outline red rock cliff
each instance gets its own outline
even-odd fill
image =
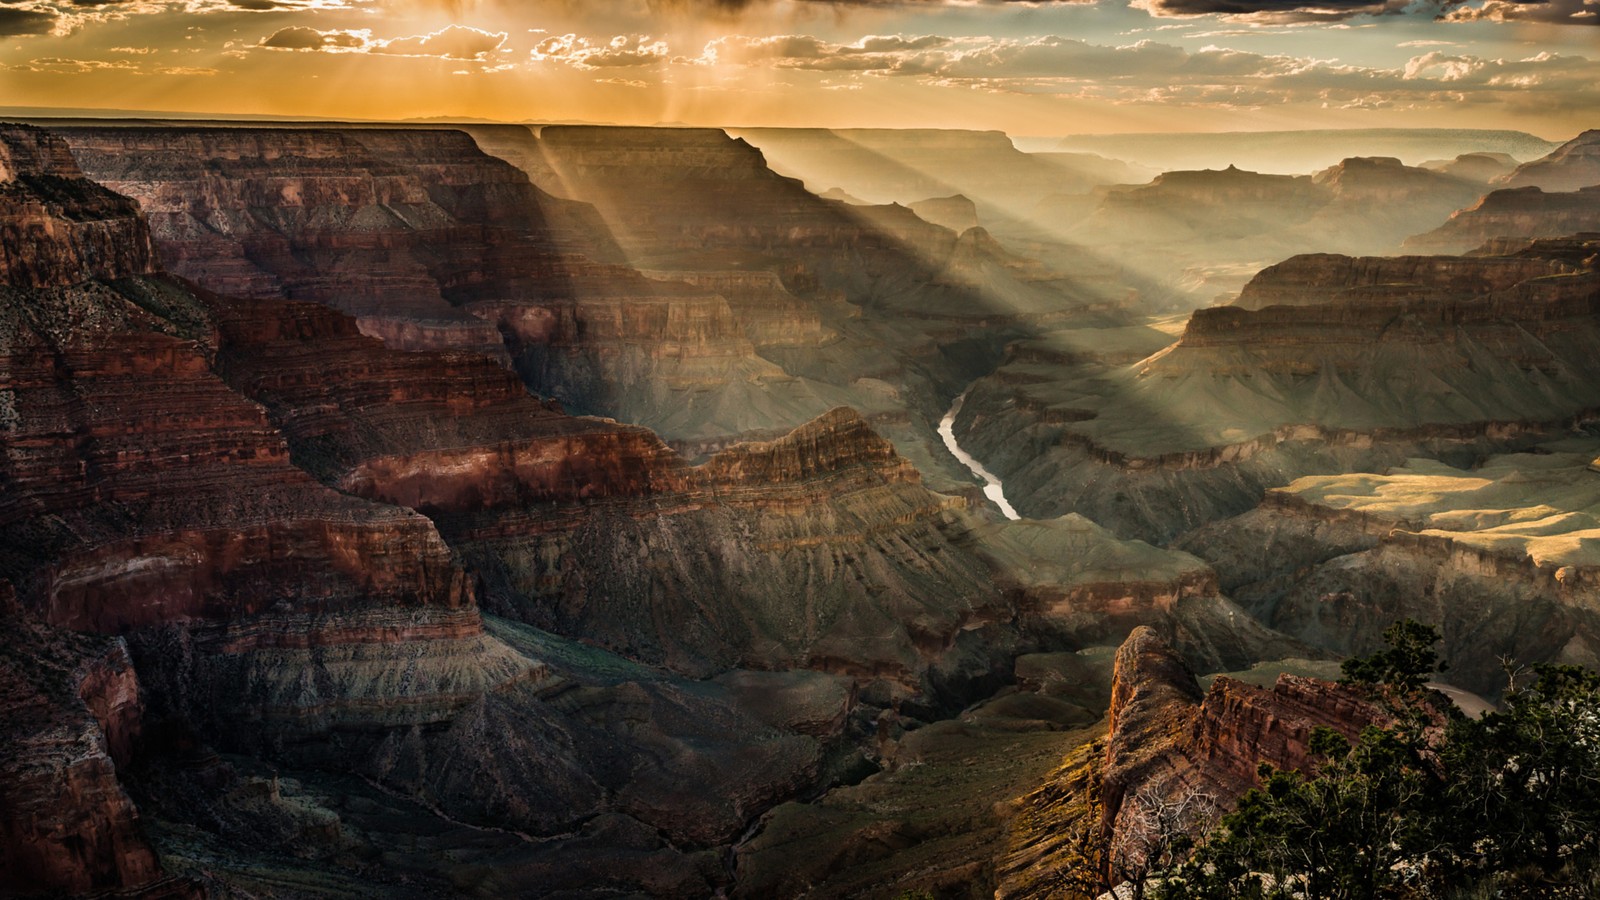
[[[57,136],[29,126],[0,124],[0,274],[11,287],[56,287],[91,278],[113,278],[152,272],[155,266],[150,235],[136,203],[84,178],[65,143]]]

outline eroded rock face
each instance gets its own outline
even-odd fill
[[[356,316],[364,331],[405,349],[463,348],[507,359],[496,328],[461,309],[471,301],[537,295],[570,298],[573,282],[609,269],[599,261],[616,258],[615,245],[584,209],[534,189],[515,168],[480,152],[465,133],[443,130],[94,127],[59,129],[90,176],[141,201],[167,268],[216,292],[250,298],[292,298],[324,303]]]
[[[149,231],[138,213],[137,204],[85,178],[64,143],[44,130],[21,125],[0,124],[0,274],[11,287],[55,288],[91,277],[113,278],[149,273],[156,267]]]
[[[1503,180],[1507,188],[1537,187],[1547,191],[1560,192],[1575,191],[1589,186],[1600,185],[1600,130],[1588,130],[1545,156],[1522,165]]]
[[[1077,846],[1060,838],[1076,829],[1096,829],[1110,853],[1100,862],[1118,872],[1137,865],[1152,837],[1146,812],[1183,797],[1201,798],[1215,815],[1227,810],[1257,781],[1258,764],[1265,762],[1283,770],[1302,770],[1313,761],[1308,745],[1315,728],[1328,727],[1352,739],[1366,726],[1388,721],[1380,709],[1354,688],[1286,674],[1270,689],[1219,676],[1203,694],[1189,668],[1152,629],[1136,629],[1117,652],[1108,732],[1104,745],[1079,750],[1044,786],[1021,801],[1029,812],[1017,818],[1003,863],[998,897],[1048,896],[1054,872],[1085,863]],[[1197,816],[1179,823],[1197,833],[1209,827],[1213,816]]]
[[[201,897],[196,885],[167,877],[144,831],[138,811],[118,780],[118,768],[129,766],[142,724],[143,706],[138,679],[123,642],[72,634],[7,616],[0,618],[8,634],[0,653],[0,676],[5,698],[0,707],[0,728],[7,746],[0,758],[0,870],[5,873],[7,892],[56,896],[111,891],[135,893],[140,896]]]
[[[1176,342],[1130,365],[1116,347],[1130,336],[1106,330],[1105,351],[1093,349],[1092,330],[1077,336],[1083,350],[1047,353],[1023,344],[995,375],[979,383],[955,424],[962,441],[1021,496],[1020,510],[1036,516],[1078,511],[1125,534],[1164,540],[1221,515],[1237,514],[1257,502],[1261,490],[1312,472],[1375,470],[1413,457],[1459,454],[1530,442],[1584,420],[1597,405],[1591,345],[1597,335],[1597,274],[1582,238],[1501,246],[1502,256],[1358,258],[1321,254],[1292,258],[1259,274],[1237,305],[1197,310]]]
[[[1403,239],[1435,224],[1484,194],[1482,182],[1403,164],[1396,158],[1355,156],[1310,176],[1270,175],[1236,169],[1166,172],[1146,184],[1099,188],[1091,195],[1049,197],[1040,203],[1034,217],[1068,239],[1134,260],[1153,276],[1161,277],[1205,303],[1233,291],[1262,266],[1295,254],[1319,251],[1364,254],[1393,252]]]
[[[1566,192],[1547,192],[1535,186],[1494,190],[1476,204],[1461,210],[1437,228],[1408,239],[1404,244],[1406,251],[1424,253],[1464,253],[1491,241],[1508,238],[1519,239],[1551,238],[1600,230],[1600,186],[1589,186]]]
[[[110,759],[144,743],[152,760],[132,792],[161,811],[163,835],[199,827],[204,849],[179,841],[180,863],[211,872],[205,853],[248,859],[279,843],[299,862],[276,861],[292,886],[394,849],[377,809],[391,810],[421,850],[392,881],[464,879],[488,892],[532,891],[561,845],[567,872],[603,873],[621,858],[641,867],[603,879],[619,888],[700,897],[728,883],[714,859],[765,808],[837,778],[853,757],[870,757],[871,704],[932,716],[959,709],[1007,680],[1017,653],[1068,648],[1103,636],[1102,610],[1120,623],[1156,623],[1205,662],[1242,663],[1276,635],[1238,626],[1202,564],[1070,522],[1041,524],[1028,538],[1008,536],[958,498],[933,492],[862,414],[835,408],[767,441],[731,446],[692,466],[646,428],[561,414],[488,356],[465,349],[400,351],[364,333],[358,318],[278,297],[229,298],[153,272],[113,272],[56,286],[14,285],[0,316],[0,577],[16,587],[0,606],[35,625],[126,635],[145,712],[115,678],[85,675],[83,697]],[[67,816],[85,820],[105,880],[144,878],[126,828],[117,773],[97,764]],[[378,139],[346,189],[395,192],[377,206],[391,208],[417,184],[453,186],[450,160],[432,158],[435,138]],[[1018,268],[980,233],[949,238],[952,284],[987,266]],[[616,305],[619,336],[633,315],[684,338],[725,332],[726,320]],[[777,292],[771,279],[700,274],[748,297]],[[946,238],[902,209],[887,209],[876,226]],[[371,159],[402,151],[429,175],[391,174]],[[235,146],[246,170],[273,161],[269,143]],[[291,148],[315,170],[328,146],[313,134]],[[1126,591],[1111,587],[1113,573],[1149,563],[1145,579]],[[495,844],[484,827],[552,838]],[[251,773],[269,765],[296,773],[287,785]],[[1032,705],[1072,722],[1078,713],[1046,700]],[[452,844],[492,847],[465,864]],[[263,175],[243,180],[246,194],[277,182]],[[463,209],[479,202],[470,186],[455,185]],[[499,221],[490,201],[467,219]],[[66,858],[46,847],[40,872]],[[335,198],[332,181],[301,190]],[[281,190],[266,208],[296,208]]]
[[[1233,306],[1256,311],[1271,306],[1378,303],[1396,300],[1445,302],[1462,297],[1480,297],[1505,291],[1534,279],[1582,272],[1582,268],[1556,259],[1517,257],[1466,258],[1442,256],[1350,257],[1333,254],[1299,256],[1261,271],[1245,288]]]
[[[191,770],[197,743],[297,766],[356,773],[432,805],[409,815],[438,818],[434,829],[470,831],[460,818],[544,835],[608,814],[696,847],[730,841],[762,807],[804,789],[818,774],[823,743],[846,725],[849,693],[827,715],[798,714],[811,735],[770,723],[738,708],[771,702],[777,691],[700,690],[649,669],[599,665],[517,627],[486,633],[471,582],[431,522],[413,509],[338,492],[300,469],[386,499],[456,511],[555,499],[573,505],[621,494],[645,500],[688,468],[647,430],[558,415],[487,357],[467,352],[399,353],[359,333],[353,320],[316,305],[218,298],[159,275],[91,276],[62,287],[11,286],[0,319],[1,475],[0,574],[6,623],[51,634],[54,627],[127,635],[142,692],[123,656],[36,683],[27,646],[5,733],[20,748],[4,842],[25,884],[59,892],[184,889],[164,882],[115,767],[139,744],[142,719],[163,723],[143,779]],[[226,765],[208,765],[193,781],[176,775],[195,805],[156,803],[242,853],[266,830],[308,857],[347,847],[333,814],[246,791]],[[656,879],[689,896],[711,890],[695,854],[654,841],[652,861],[630,884]],[[618,851],[604,841],[572,854],[593,861]],[[249,400],[239,387],[279,399],[270,409]],[[771,718],[787,723],[785,703],[772,703]],[[554,667],[537,658],[544,650],[565,657]],[[438,479],[419,487],[416,466]]]
[[[1534,453],[1494,457],[1467,471],[1418,459],[1383,473],[1304,478],[1268,493],[1261,506],[1243,515],[1202,528],[1184,540],[1183,547],[1206,558],[1222,573],[1225,588],[1261,620],[1311,643],[1341,653],[1364,653],[1381,647],[1381,631],[1396,618],[1409,617],[1440,626],[1452,683],[1494,697],[1506,686],[1500,659],[1506,656],[1526,665],[1547,661],[1595,666],[1600,639],[1593,610],[1596,582],[1594,562],[1583,548],[1594,522],[1595,475],[1590,468],[1596,449],[1592,440],[1557,443]]]

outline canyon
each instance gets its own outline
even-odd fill
[[[1600,243],[1585,221],[1593,132],[1513,170],[1486,138],[1438,166],[1356,155],[1314,174],[1151,170],[1107,158],[1024,153],[1001,133],[672,128],[75,122],[0,126],[0,620],[1,866],[13,894],[147,896],[1062,896],[1074,871],[1137,869],[1155,811],[1203,797],[1181,826],[1197,835],[1254,783],[1257,763],[1304,768],[1314,727],[1352,734],[1387,721],[1372,695],[1323,680],[1401,616],[1440,624],[1452,691],[1499,699],[1503,658],[1600,666],[1594,611]],[[1246,269],[1224,304],[1193,307]],[[1203,257],[1235,273],[1193,279]]]

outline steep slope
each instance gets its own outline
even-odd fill
[[[482,634],[470,589],[428,521],[408,511],[377,506],[329,491],[289,464],[286,447],[259,407],[232,393],[209,371],[206,354],[215,341],[183,289],[154,277],[147,230],[130,201],[105,202],[105,190],[81,178],[59,138],[8,125],[0,134],[12,173],[31,164],[33,179],[13,178],[7,194],[32,217],[44,216],[59,248],[30,258],[57,261],[62,268],[13,271],[1,323],[0,394],[6,398],[0,572],[17,609],[42,626],[108,633],[136,631],[158,642],[177,637],[185,652],[172,656],[135,641],[135,656],[164,688],[161,703],[225,739],[258,745],[265,721],[280,735],[324,736],[339,721],[432,722],[460,706],[474,687],[511,679],[527,668]],[[102,766],[87,803],[117,803]],[[339,672],[340,654],[365,656],[360,672]],[[129,860],[123,879],[150,877],[155,868]],[[306,672],[289,673],[277,661],[298,652]],[[71,828],[61,827],[48,840],[73,843]],[[179,633],[160,638],[161,625],[185,622]],[[92,207],[63,205],[62,197],[89,198]],[[394,638],[410,634],[412,643],[397,653]],[[32,852],[45,859],[62,851],[37,846]],[[30,186],[43,181],[52,191],[40,196]],[[43,150],[24,163],[18,150]],[[41,632],[45,648],[59,640]]]
[[[1285,674],[1270,689],[1219,676],[1203,694],[1191,671],[1156,634],[1138,628],[1117,651],[1106,739],[1078,749],[1044,785],[1020,800],[1024,810],[1015,820],[1000,866],[999,898],[1059,896],[1060,884],[1093,883],[1082,870],[1085,865],[1101,869],[1114,882],[1138,867],[1144,855],[1159,837],[1157,827],[1176,827],[1195,835],[1201,833],[1255,784],[1257,767],[1262,761],[1281,769],[1302,769],[1310,760],[1309,740],[1315,727],[1330,727],[1351,738],[1367,725],[1384,721],[1383,714],[1360,693],[1337,685]]]
[[[1383,473],[1309,477],[1269,492],[1259,508],[1198,530],[1182,544],[1215,564],[1227,588],[1263,621],[1338,653],[1361,653],[1375,649],[1388,622],[1402,615],[1441,625],[1452,681],[1491,697],[1504,687],[1503,656],[1525,664],[1556,662],[1595,666],[1600,660],[1600,639],[1594,613],[1597,476],[1591,466],[1600,448],[1591,438],[1538,447],[1535,452],[1493,457],[1476,468],[1462,469],[1416,459]]]
[[[31,878],[53,890],[189,890],[149,862],[222,890],[414,896],[456,890],[524,894],[584,887],[694,898],[730,887],[721,854],[773,804],[863,773],[884,754],[872,735],[885,709],[913,724],[956,711],[1020,676],[1016,656],[1113,641],[1134,624],[1154,625],[1205,668],[1238,667],[1295,645],[1252,624],[1217,592],[1214,576],[1196,558],[1122,541],[1081,519],[1005,525],[921,484],[918,472],[856,412],[834,409],[772,440],[731,446],[692,466],[645,428],[562,414],[489,356],[470,349],[400,351],[324,304],[218,295],[160,272],[136,208],[81,178],[60,141],[37,131],[5,128],[8,166],[59,180],[47,197],[16,178],[17,221],[42,222],[57,268],[17,267],[0,313],[0,592],[29,670],[4,670],[18,704],[4,709],[17,820],[0,817]],[[971,233],[952,242],[953,267],[1020,266]],[[84,787],[69,803],[43,804],[57,773]],[[935,234],[891,208],[885,218]],[[114,654],[125,640],[131,671]]]
[[[1419,167],[1436,171],[1487,185],[1514,171],[1518,165],[1516,159],[1507,154],[1479,152],[1458,155],[1454,159],[1444,160],[1432,160],[1421,163]]]
[[[653,275],[713,286],[727,298],[735,321],[745,323],[759,358],[779,367],[782,377],[758,375],[747,406],[767,411],[772,425],[752,437],[770,437],[823,411],[817,400],[857,407],[943,489],[971,482],[934,433],[937,420],[959,389],[993,362],[1004,342],[1043,321],[1116,315],[1128,291],[1065,275],[1005,250],[980,228],[959,234],[925,222],[903,206],[860,207],[822,200],[794,179],[779,176],[750,144],[714,130],[551,127],[530,136],[516,156],[538,183],[596,205],[636,264]],[[710,394],[677,398],[666,437],[694,450],[712,451],[719,443],[692,444],[679,436],[734,414]],[[543,363],[531,340],[520,358],[527,371]],[[805,392],[804,403],[783,399]]]
[[[1239,513],[1255,504],[1263,487],[1283,484],[1304,473],[1372,470],[1414,456],[1464,456],[1560,430],[1594,410],[1597,273],[1582,251],[1592,243],[1581,239],[1506,248],[1509,257],[1355,259],[1324,255],[1296,257],[1257,275],[1239,305],[1196,311],[1175,344],[1134,363],[1085,331],[1081,350],[1041,354],[1019,345],[1006,365],[976,386],[955,425],[962,443],[1003,478],[1024,513],[1038,516],[1078,511],[1125,534],[1164,540],[1216,517]]]
[[[1436,253],[1463,253],[1495,239],[1540,239],[1600,230],[1600,131],[1587,131],[1541,158],[1528,162],[1493,183],[1497,189],[1476,204],[1461,210],[1439,227],[1412,237],[1404,245],[1410,251]]]
[[[263,408],[230,389],[211,366],[234,378],[228,347],[247,338],[315,333],[356,345],[346,369],[387,378],[378,394],[357,395],[373,419],[331,422],[325,409],[301,416],[295,433],[321,436],[326,456],[298,460],[321,473],[340,465],[341,438],[367,453],[447,446],[479,438],[471,429],[383,433],[383,401],[415,404],[449,422],[448,409],[511,412],[556,434],[563,491],[575,494],[605,480],[581,452],[594,432],[642,435],[651,454],[671,456],[649,433],[559,417],[528,397],[512,376],[479,354],[396,353],[357,333],[354,321],[318,307],[200,295],[152,270],[148,240],[134,242],[84,280],[68,268],[12,277],[3,311],[0,567],[8,634],[5,770],[7,880],[56,893],[124,889],[181,895],[187,883],[164,880],[124,785],[123,764],[136,744],[143,749],[131,793],[159,811],[174,866],[194,874],[210,871],[187,858],[197,833],[227,856],[250,855],[265,832],[289,854],[325,856],[331,813],[273,794],[260,803],[243,772],[259,762],[306,768],[312,784],[359,774],[413,799],[407,815],[448,833],[471,832],[460,820],[553,835],[600,815],[652,823],[691,848],[677,851],[650,837],[655,860],[622,880],[663,877],[694,896],[708,891],[704,846],[731,838],[761,806],[800,790],[817,776],[822,743],[795,728],[830,735],[842,727],[847,697],[812,721],[771,690],[705,690],[643,670],[599,677],[583,659],[547,666],[537,652],[572,653],[505,625],[486,633],[469,580],[432,524],[417,512],[332,491],[291,463],[289,447]],[[146,234],[132,203],[102,204],[104,192],[71,170],[59,139],[7,126],[0,144],[48,149],[62,192],[21,199],[27,216],[47,215],[63,262],[89,255],[102,233]],[[319,383],[327,368],[284,357],[270,377],[285,388]],[[116,647],[67,636],[61,629],[126,635],[137,679]],[[604,840],[571,850],[571,871],[619,850]],[[430,878],[447,880],[455,864],[448,853],[418,858]],[[801,700],[826,681],[796,676],[789,687]],[[382,834],[333,842],[383,852]],[[90,197],[98,220],[53,198]],[[219,762],[205,747],[241,754],[239,764]],[[149,741],[135,738],[143,721],[158,723]],[[675,793],[679,784],[706,785],[706,793]],[[651,720],[649,729],[623,725],[631,715]]]
[[[1588,130],[1557,148],[1546,156],[1523,164],[1505,178],[1503,183],[1508,188],[1537,187],[1549,192],[1569,192],[1600,184],[1600,130]]]
[[[89,894],[107,891],[147,898],[204,896],[195,884],[167,876],[145,831],[138,811],[118,780],[118,768],[130,765],[143,710],[137,678],[123,642],[72,634],[23,621],[12,608],[0,615],[8,636],[0,651],[0,684],[4,689],[0,712],[0,731],[8,743],[0,759],[0,871],[5,874],[7,892],[19,895]]]
[[[815,345],[829,336],[813,315],[766,273],[732,274],[696,286],[647,278],[621,262],[621,252],[594,208],[542,192],[514,167],[479,151],[467,134],[443,129],[253,129],[188,127],[68,128],[64,132],[91,175],[140,199],[151,217],[160,251],[174,271],[220,293],[254,298],[285,297],[320,302],[356,316],[363,332],[405,349],[454,348],[474,350],[516,364],[531,386],[578,411],[603,413],[659,428],[695,451],[742,434],[788,428],[848,399],[840,390],[796,379],[757,355],[756,345]],[[517,146],[502,136],[496,147]]]
[[[1096,185],[1118,183],[1127,168],[1097,157],[1060,154],[1053,159],[1020,152],[1005,134],[998,132],[916,129],[736,129],[731,132],[759,148],[777,172],[803,180],[817,194],[834,187],[873,203],[907,205],[925,198],[960,193],[974,200],[985,226],[1024,214],[1042,191],[1059,192],[1087,191]]]
[[[1481,201],[1454,214],[1443,224],[1432,230],[1407,239],[1403,246],[1408,251],[1427,253],[1464,253],[1492,241],[1506,239],[1545,239],[1600,230],[1600,184],[1565,192],[1546,192],[1535,186],[1496,190],[1483,197]]]

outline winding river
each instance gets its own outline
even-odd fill
[[[954,422],[967,396],[967,392],[963,392],[956,400],[941,420],[937,430],[945,445],[955,457],[984,482],[983,493],[999,507],[1001,511],[1008,519],[1019,520],[1020,516],[1005,497],[1002,482],[981,463],[961,448],[954,433]]]

